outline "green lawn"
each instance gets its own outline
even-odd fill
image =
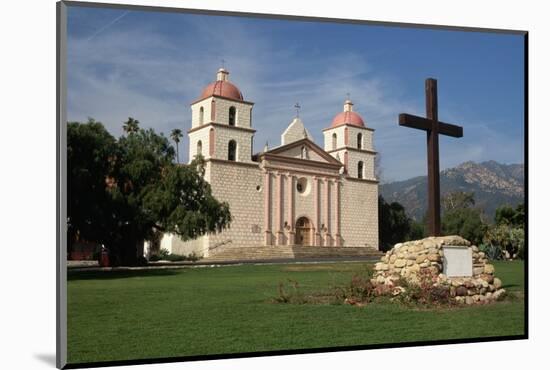
[[[68,281],[68,361],[72,363],[137,359],[325,347],[498,336],[520,335],[524,333],[523,262],[495,262],[496,274],[515,298],[489,305],[448,309],[419,310],[388,303],[375,303],[362,308],[346,305],[299,305],[270,303],[270,299],[276,296],[278,283],[289,278],[298,281],[305,292],[325,291],[332,285],[348,282],[355,271],[364,267],[362,263],[299,264],[256,266],[252,265],[123,272],[70,273]]]

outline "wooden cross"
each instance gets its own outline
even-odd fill
[[[463,136],[463,127],[438,121],[437,83],[437,79],[429,78],[425,81],[426,99],[426,114],[427,118],[420,117],[408,114],[399,114],[399,125],[402,126],[423,130],[427,132],[428,181],[428,228],[429,236],[437,236],[441,235],[440,207],[440,189],[439,166],[439,148],[438,139],[440,134],[459,138]]]

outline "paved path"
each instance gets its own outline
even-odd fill
[[[68,271],[72,272],[89,271],[121,271],[144,270],[169,269],[189,268],[212,267],[235,265],[243,265],[247,264],[258,265],[289,264],[308,264],[331,263],[350,262],[354,263],[365,262],[373,262],[378,260],[378,258],[366,257],[334,257],[332,258],[310,258],[298,259],[294,258],[282,259],[258,260],[243,260],[221,261],[212,262],[199,260],[195,262],[188,261],[174,262],[152,262],[145,266],[139,266],[131,267],[127,266],[113,267],[83,266],[68,266]]]

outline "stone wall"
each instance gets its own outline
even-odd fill
[[[221,98],[217,97],[219,98],[215,98],[215,118],[214,122],[229,125],[229,111],[230,107],[235,107],[236,111],[235,127],[252,128],[252,112],[253,104],[248,102],[240,102]]]
[[[210,130],[214,129],[212,126],[208,125],[203,128],[192,132],[188,134],[189,140],[189,156],[188,161],[189,163],[194,159],[197,154],[198,142],[200,141],[202,144],[202,156],[206,159],[210,159]]]
[[[494,276],[495,268],[489,262],[483,252],[466,240],[458,236],[449,236],[445,237],[430,237],[420,240],[396,244],[393,249],[387,252],[375,266],[375,271],[372,282],[377,285],[381,284],[393,289],[395,294],[403,293],[402,281],[406,279],[409,283],[418,284],[421,274],[426,273],[436,277],[434,284],[449,289],[450,296],[460,303],[472,304],[479,302],[487,302],[498,299],[505,291],[502,287],[502,281]],[[446,246],[464,246],[470,249],[472,254],[472,277],[449,277],[443,274],[444,253],[442,248]]]
[[[374,151],[373,142],[373,131],[369,129],[348,125],[348,136],[349,134],[348,142],[348,146],[352,148],[357,148],[357,136],[360,132],[362,135],[362,142],[361,149],[366,150]]]
[[[375,180],[374,163],[375,158],[375,154],[371,152],[362,151],[356,150],[348,150],[348,175],[354,178],[358,178],[358,162],[361,161],[363,162],[363,179]]]
[[[230,126],[215,126],[215,141],[214,158],[226,160],[228,159],[228,149],[230,140],[235,140],[237,144],[237,151],[236,156],[237,162],[243,162],[252,163],[252,144],[253,132],[241,130]],[[204,151],[204,143],[203,145],[203,153]]]
[[[257,164],[248,165],[231,162],[210,162],[208,168],[213,195],[220,201],[229,203],[232,218],[231,227],[219,233],[208,234],[208,246],[211,250],[226,245],[232,245],[242,247],[264,245],[263,229],[264,215],[264,209],[263,205],[264,199],[263,178],[262,173]]]
[[[328,152],[335,149],[342,148],[346,146],[345,141],[345,130],[346,126],[342,125],[335,128],[330,129],[323,131],[324,141],[324,150]],[[336,134],[336,147],[333,147],[333,134]]]
[[[212,122],[211,118],[212,114],[212,103],[213,97],[209,97],[191,105],[191,128],[199,127],[200,126]],[[201,124],[200,120],[200,111],[201,107],[203,110],[203,120]]]
[[[204,257],[208,256],[208,251],[207,246],[208,236],[203,236],[195,239],[191,239],[187,241],[183,241],[182,239],[174,235],[170,241],[170,253],[186,256],[192,255],[193,254],[200,257]]]
[[[341,187],[341,233],[343,241],[343,246],[358,247],[370,247],[378,249],[378,184],[374,182],[344,178]]]
[[[200,126],[200,109],[203,108],[203,125],[212,122],[224,124],[229,124],[229,107],[236,107],[236,121],[235,123],[237,127],[252,128],[252,110],[253,104],[249,102],[242,102],[216,97],[209,97],[191,105],[192,117],[192,128]],[[215,111],[214,116],[214,120],[212,120],[212,110],[213,106]]]

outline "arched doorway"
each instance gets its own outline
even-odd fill
[[[311,238],[311,223],[307,217],[301,217],[296,221],[296,225],[295,244],[298,245],[312,245]]]

